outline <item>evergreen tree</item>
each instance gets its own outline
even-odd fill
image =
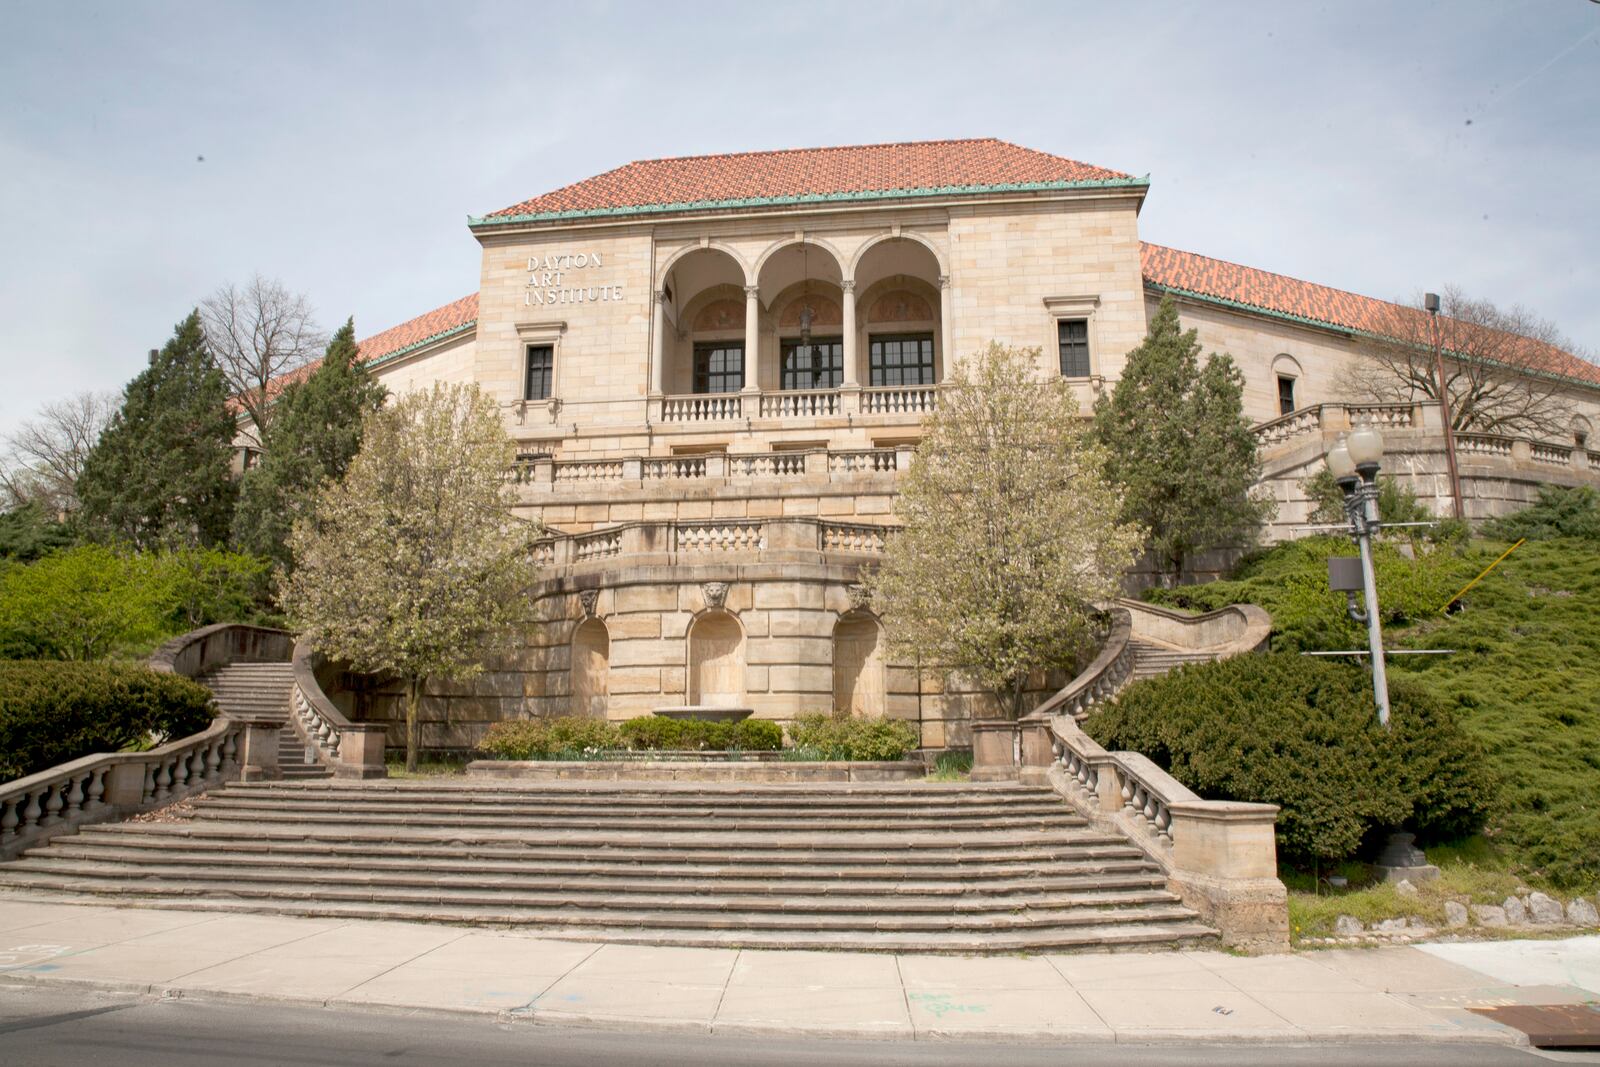
[[[1271,499],[1251,495],[1261,471],[1254,436],[1242,410],[1243,378],[1229,355],[1212,353],[1202,368],[1196,330],[1182,331],[1174,302],[1164,297],[1141,345],[1129,353],[1124,371],[1109,396],[1102,396],[1095,406],[1096,432],[1109,451],[1108,473],[1125,491],[1123,518],[1148,530],[1147,546],[1165,583],[1176,581],[1196,551],[1251,540],[1276,507]]]
[[[230,470],[236,422],[229,410],[226,385],[205,347],[198,314],[191,312],[150,365],[126,386],[121,407],[86,458],[77,485],[85,528],[95,537],[125,541],[139,548],[222,544],[226,539],[237,491]]]
[[[327,482],[340,480],[360,448],[364,416],[381,408],[386,392],[356,363],[357,349],[352,321],[347,321],[331,340],[321,364],[305,381],[289,385],[276,400],[260,464],[245,474],[233,523],[233,542],[242,550],[269,558],[286,570],[293,566],[286,540],[295,521],[308,512],[318,490]]]

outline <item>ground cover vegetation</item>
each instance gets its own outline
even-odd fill
[[[1255,438],[1243,409],[1243,377],[1229,355],[1213,353],[1202,362],[1196,330],[1181,331],[1176,303],[1164,297],[1142,343],[1131,352],[1115,386],[1095,403],[1093,432],[1105,448],[1105,473],[1122,490],[1122,521],[1145,532],[1144,542],[1164,585],[1178,581],[1194,553],[1219,546],[1254,543],[1261,524],[1275,511],[1272,498],[1251,491],[1261,475]]]
[[[1099,636],[1101,619],[1095,604],[1118,595],[1120,578],[1134,560],[1143,532],[1121,519],[1123,497],[1106,476],[1108,452],[1093,436],[1066,382],[1055,374],[1039,381],[1040,352],[992,346],[956,367],[942,390],[938,409],[927,419],[916,461],[901,482],[896,508],[903,528],[888,540],[881,565],[863,578],[874,609],[884,620],[892,653],[950,666],[992,693],[1000,715],[1021,715],[1029,680],[1045,671],[1071,668]]]
[[[1480,836],[1457,846],[1475,864],[1490,864],[1519,878],[1563,888],[1600,885],[1600,626],[1600,548],[1593,539],[1544,535],[1521,546],[1457,601],[1455,594],[1511,546],[1503,540],[1484,539],[1431,544],[1410,560],[1392,542],[1378,545],[1378,590],[1389,648],[1454,650],[1448,655],[1395,656],[1389,660],[1389,678],[1398,691],[1421,694],[1453,712],[1463,731],[1479,743],[1499,787]],[[1230,581],[1149,593],[1154,601],[1202,610],[1241,600],[1259,604],[1274,615],[1273,649],[1280,653],[1365,647],[1364,631],[1345,617],[1343,597],[1326,590],[1326,556],[1353,553],[1353,544],[1338,538],[1312,538],[1279,546],[1245,561]],[[1557,533],[1588,529],[1596,504],[1590,495],[1549,490],[1534,508],[1485,527],[1485,532]]]
[[[0,781],[25,776],[89,754],[146,747],[203,730],[212,718],[211,691],[187,679],[129,664],[38,661],[0,661]]]

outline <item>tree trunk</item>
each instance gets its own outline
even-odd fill
[[[406,678],[406,745],[405,768],[409,774],[417,771],[421,737],[420,724],[420,704],[425,678],[413,675]]]

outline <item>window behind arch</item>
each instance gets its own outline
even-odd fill
[[[935,383],[933,334],[875,335],[869,341],[869,381],[872,386],[930,385]]]
[[[693,372],[693,392],[697,394],[737,392],[743,388],[744,346],[742,342],[708,342],[695,344]]]

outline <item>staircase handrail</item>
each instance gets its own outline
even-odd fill
[[[292,659],[293,687],[290,706],[301,732],[326,760],[336,775],[342,777],[385,777],[384,745],[387,729],[384,725],[352,722],[329,698],[316,678],[316,669],[325,662],[324,656],[302,637],[295,643]]]
[[[1225,943],[1255,951],[1287,950],[1286,890],[1277,877],[1275,834],[1278,805],[1202,799],[1146,757],[1134,752],[1109,752],[1088,736],[1069,714],[1055,714],[1029,724],[1043,732],[1048,742],[1045,780],[1100,832],[1120,832],[1162,868],[1171,890],[1221,931]],[[1024,741],[1024,752],[1043,748]]]
[[[238,662],[289,662],[295,636],[287,630],[251,624],[219,623],[202,627],[177,636],[160,645],[146,662],[152,670],[194,678],[220,665]]]
[[[1109,699],[1125,685],[1133,673],[1132,617],[1128,609],[1119,602],[1109,609],[1112,624],[1105,643],[1096,658],[1064,687],[1035,708],[1026,718],[1063,713],[1080,719],[1093,707]]]
[[[95,753],[0,785],[0,860],[12,859],[26,849],[87,824],[108,821],[163,807],[206,789],[239,777],[260,737],[274,735],[278,723],[262,719],[220,715],[202,731],[141,752]]]
[[[1120,598],[1116,604],[1131,613],[1134,636],[1146,637],[1185,649],[1210,652],[1218,659],[1265,648],[1270,638],[1272,619],[1266,610],[1255,604],[1231,604],[1205,613],[1191,614],[1167,607],[1129,598]]]

